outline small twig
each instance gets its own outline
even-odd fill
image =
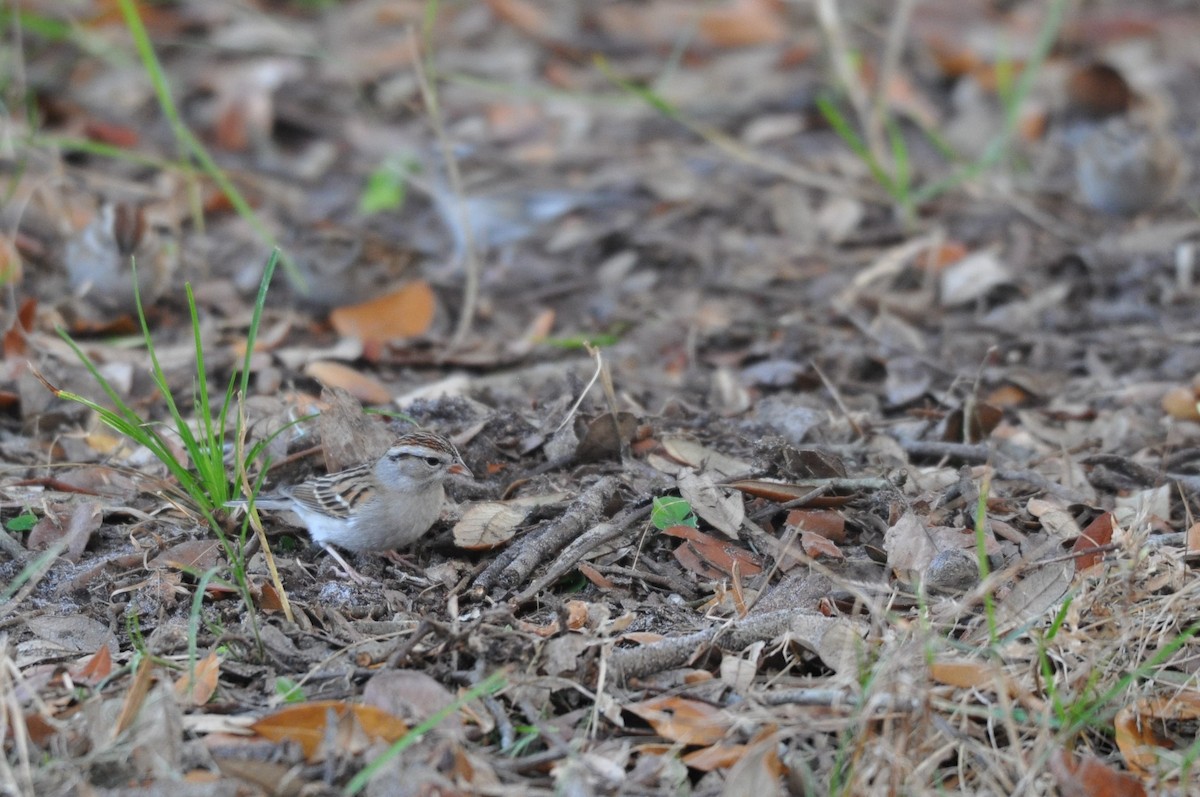
[[[572,541],[578,539],[583,531],[601,515],[605,504],[614,494],[620,483],[615,476],[605,476],[598,480],[577,497],[560,517],[547,524],[536,532],[522,539],[519,546],[515,546],[515,556],[500,569],[489,568],[475,581],[475,586],[487,589],[497,584],[507,590],[511,590],[526,582],[536,567],[554,556]]]
[[[652,507],[648,501],[644,506],[627,508],[608,521],[599,524],[576,538],[562,552],[542,576],[512,600],[518,604],[527,602],[548,586],[568,572],[589,553],[597,547],[618,537],[639,520],[650,514]]]
[[[984,464],[990,460],[993,452],[990,447],[984,444],[971,444],[940,442],[897,440],[902,448],[911,456],[925,458],[950,459],[972,464]]]
[[[586,396],[599,378],[603,370],[603,363],[598,349],[594,349],[589,346],[588,351],[592,356],[596,363],[596,368],[591,378],[567,413],[562,422],[554,429],[554,433],[560,431],[574,416]]]

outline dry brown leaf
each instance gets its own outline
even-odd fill
[[[712,474],[715,478],[724,479],[749,471],[752,467],[749,462],[718,452],[690,439],[681,437],[667,437],[662,440],[663,449],[677,462],[688,466],[706,474]]]
[[[334,387],[343,389],[363,403],[376,405],[390,403],[393,397],[392,392],[376,378],[344,364],[331,361],[317,361],[309,364],[305,369],[306,374],[328,387]]]
[[[1184,722],[1194,723],[1200,716],[1200,693],[1193,691],[1185,691],[1174,694],[1169,698],[1141,698],[1131,706],[1122,707],[1114,718],[1114,725],[1116,742],[1127,765],[1136,772],[1148,775],[1159,765],[1159,751],[1175,749],[1191,742],[1169,738],[1162,732],[1164,728]]]
[[[368,342],[379,343],[405,339],[425,334],[433,321],[436,309],[436,296],[426,281],[416,281],[384,296],[356,305],[337,308],[330,315],[330,323],[339,334]]]
[[[160,553],[149,562],[148,569],[168,569],[187,570],[203,572],[213,567],[217,564],[221,549],[220,543],[214,539],[201,539],[182,542]]]
[[[1076,539],[1071,549],[1075,557],[1076,572],[1082,572],[1103,561],[1104,552],[1098,549],[1111,544],[1114,528],[1114,519],[1111,512],[1105,512],[1092,521],[1081,533]]]
[[[741,495],[726,489],[718,488],[710,478],[692,471],[688,471],[677,477],[677,483],[682,497],[687,501],[698,516],[731,539],[737,539],[741,525],[745,518],[745,507]]]
[[[201,706],[207,703],[215,693],[219,681],[220,669],[220,662],[215,650],[195,665],[193,672],[184,674],[175,682],[174,689],[177,699],[185,706]]]
[[[814,484],[780,482],[766,479],[746,479],[729,482],[723,485],[749,495],[783,503],[803,497],[814,490]],[[843,506],[850,500],[850,496],[836,496],[824,495],[811,500],[805,505],[817,507],[832,507]]]
[[[834,543],[844,543],[846,538],[845,527],[845,519],[840,513],[826,510],[794,509],[787,514],[786,523],[789,527],[798,526],[805,532],[821,536]]]
[[[1027,511],[1034,517],[1039,519],[1043,528],[1052,537],[1063,542],[1078,538],[1081,532],[1072,514],[1057,503],[1041,499],[1031,499],[1026,506]]]
[[[471,505],[455,525],[453,532],[455,545],[466,550],[487,550],[503,544],[512,538],[529,512],[529,508],[499,501],[486,501]]]
[[[1062,750],[1050,759],[1050,769],[1055,778],[1062,797],[1146,797],[1147,792],[1139,780],[1132,775],[1112,768],[1092,755],[1077,756],[1066,750]]]
[[[807,556],[813,559],[819,559],[823,558],[840,560],[846,557],[834,542],[819,534],[808,531],[802,531],[799,536],[799,543]]]
[[[789,792],[785,791],[783,778],[785,767],[779,757],[781,738],[774,726],[768,725],[747,745],[744,755],[731,767],[722,797],[735,797],[739,795],[753,795],[757,797],[785,797]]]
[[[380,416],[366,414],[359,400],[345,389],[334,385],[326,385],[321,394],[322,409],[316,421],[326,472],[336,473],[365,461],[373,461],[384,455],[390,446],[392,436],[381,422]]]
[[[1161,400],[1162,409],[1171,417],[1179,420],[1200,421],[1200,405],[1197,400],[1197,396],[1192,387],[1179,386],[1169,389]]]
[[[1001,633],[1006,633],[1019,626],[1042,616],[1049,610],[1057,605],[1070,586],[1075,570],[1074,561],[1066,560],[1037,565],[1030,568],[1012,590],[999,601],[996,608],[997,630]]]
[[[773,43],[781,41],[787,33],[787,26],[781,16],[779,4],[773,0],[731,0],[719,5],[706,5],[699,16],[698,25],[703,36],[712,44],[719,47],[740,47]]]
[[[134,675],[133,680],[126,693],[119,715],[115,724],[115,734],[120,734],[130,727],[139,713],[153,682],[154,660],[153,656],[145,656],[141,661]]]
[[[15,320],[4,334],[2,351],[5,360],[15,366],[25,354],[28,348],[27,337],[32,328],[36,314],[37,304],[36,299],[29,297],[22,301]],[[0,262],[0,284],[8,284],[2,273],[3,264]],[[9,378],[14,377],[18,374],[9,372]],[[4,257],[0,251],[0,258]]]
[[[685,745],[711,745],[725,739],[733,723],[733,718],[722,709],[700,701],[677,696],[667,696],[627,705],[623,708],[643,719],[661,736],[673,742]]]
[[[735,568],[740,577],[755,575],[762,572],[762,565],[754,554],[726,540],[717,538],[688,526],[673,526],[663,530],[662,534],[683,539],[685,543],[673,551],[678,561],[690,570],[707,578],[718,579],[732,576]]]
[[[1195,554],[1200,553],[1200,522],[1191,524],[1186,533],[1186,554]]]
[[[80,667],[72,671],[72,678],[75,682],[85,685],[94,685],[102,681],[112,673],[112,658],[110,650],[106,645],[98,648],[94,654]]]
[[[947,685],[965,689],[988,688],[997,682],[997,673],[993,667],[983,662],[973,661],[935,661],[930,666],[930,676],[934,681]]]
[[[285,708],[264,717],[250,726],[252,731],[273,741],[293,740],[300,745],[306,757],[311,761],[315,759],[327,732],[327,724],[330,714],[339,722],[349,716],[368,737],[380,739],[391,744],[409,732],[407,724],[391,714],[373,706],[352,704],[341,701],[315,701]]]
[[[741,744],[714,744],[685,754],[681,759],[689,768],[702,772],[708,772],[733,766],[746,753],[747,745]]]
[[[578,565],[578,569],[582,575],[597,587],[602,590],[612,590],[616,585],[613,581],[601,573],[595,567],[585,562]]]
[[[86,500],[70,508],[70,516],[47,514],[38,521],[30,532],[26,544],[30,550],[44,550],[60,540],[67,544],[62,557],[74,563],[79,561],[93,533],[100,529],[103,513],[100,503]]]

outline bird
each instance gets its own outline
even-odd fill
[[[178,266],[179,250],[170,226],[148,219],[145,206],[104,200],[90,223],[66,242],[63,258],[72,291],[100,310],[121,313],[134,313],[137,308],[133,285],[131,258],[136,264],[138,289],[143,307],[149,307],[162,296]]]
[[[412,544],[423,536],[440,516],[444,499],[444,481],[451,474],[473,477],[453,443],[441,434],[426,429],[402,435],[378,461],[365,463],[339,472],[316,477],[253,499],[253,506],[267,510],[290,510],[299,516],[313,540],[338,562],[349,577],[359,584],[366,581],[334,548],[357,552],[386,551]],[[226,502],[226,508],[246,508],[251,500]]]
[[[1076,149],[1076,177],[1080,193],[1087,206],[1106,214],[1116,216],[1133,216],[1170,201],[1176,195],[1188,172],[1188,160],[1175,137],[1161,125],[1118,115],[1101,123],[1084,136]]]

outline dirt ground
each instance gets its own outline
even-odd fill
[[[1,794],[23,795],[844,794],[1190,794],[1198,788],[1200,506],[1200,328],[1198,324],[1200,10],[1175,2],[534,2],[29,2],[0,7],[0,275],[6,287],[0,390],[0,646]],[[184,487],[210,452],[227,499],[372,462],[417,425],[449,436],[473,475],[449,477],[441,519],[400,556],[345,552],[364,583],[354,582],[289,513],[263,511],[257,531],[242,512]],[[160,456],[107,425],[90,400],[165,443]],[[186,440],[220,415],[227,425],[189,454]],[[275,249],[281,252],[257,322],[254,300]]]

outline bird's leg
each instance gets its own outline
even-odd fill
[[[347,563],[345,559],[330,545],[323,545],[324,550],[338,563],[349,578],[356,583],[361,585],[369,583],[371,579],[368,579],[359,573]]]

